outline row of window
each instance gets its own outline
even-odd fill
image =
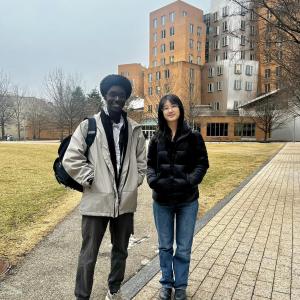
[[[234,126],[234,136],[253,137],[255,137],[255,133],[256,129],[255,123],[235,123]],[[219,137],[224,136],[228,136],[228,130],[229,124],[227,123],[208,123],[207,126],[207,130],[206,135],[209,136],[214,136]]]
[[[165,80],[166,79],[170,77],[170,71],[169,69],[165,69],[163,72]],[[156,80],[160,80],[161,78],[161,71],[157,71],[156,73],[155,71],[155,78]],[[150,73],[148,75],[148,81],[150,84],[153,80],[153,75],[154,74]]]
[[[282,75],[282,68],[279,66],[278,65],[275,69],[275,74],[278,78],[279,77]],[[272,73],[271,69],[265,69],[265,78],[269,78],[271,77],[271,73]]]
[[[209,28],[209,32],[214,34],[214,36],[216,36],[220,35],[220,26],[214,26],[216,27],[211,27]],[[228,21],[224,21],[223,23],[222,21],[222,31],[223,33],[229,31],[229,23]],[[241,20],[240,24],[240,28],[238,28],[242,31],[245,31],[246,29],[246,22],[245,20]],[[256,34],[256,26],[254,25],[250,25],[250,35],[252,35],[252,36]]]
[[[221,81],[217,81],[219,82],[212,83],[208,83],[208,92],[211,93],[215,91],[215,85],[216,87],[216,91],[222,91],[223,89],[223,82]],[[242,90],[242,80],[234,80],[234,89],[237,90]],[[253,82],[250,82],[246,81],[245,84],[245,90],[248,91],[252,91],[253,89]]]
[[[160,22],[161,26],[165,26],[167,21],[167,17],[166,15],[162,15],[160,18]],[[174,23],[176,15],[176,13],[174,12],[170,12],[169,15],[169,22]],[[154,18],[153,21],[153,28],[157,28],[158,26],[158,18]],[[187,11],[182,11],[180,15],[184,17],[188,15]],[[193,25],[192,23],[191,25]]]
[[[221,66],[213,67],[212,66],[208,68],[208,77],[211,78],[215,76],[215,75],[219,76],[223,74],[223,66],[219,65]],[[235,64],[234,69],[234,73],[237,74],[242,74],[243,65],[241,64]],[[252,76],[253,74],[253,66],[249,65],[246,65],[245,68],[245,74],[249,76]]]
[[[244,50],[240,50],[242,51],[235,52],[235,56],[233,56],[237,59],[245,60],[246,58],[246,51]],[[224,60],[228,59],[228,52],[226,51],[224,51],[222,55],[222,57],[220,54],[216,54],[214,57],[214,61],[216,61],[216,62],[221,60],[221,57]],[[249,55],[249,60],[254,61],[256,60],[256,56],[255,52],[250,52]],[[213,60],[212,58],[209,60]]]

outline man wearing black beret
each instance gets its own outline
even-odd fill
[[[125,77],[120,75],[108,75],[100,82],[100,91],[106,102],[104,109],[94,116],[97,126],[97,132],[95,140],[89,150],[87,163],[85,155],[86,147],[85,139],[88,129],[88,120],[83,121],[74,132],[63,160],[63,166],[70,176],[84,187],[83,195],[80,205],[80,211],[82,215],[82,245],[79,258],[76,280],[75,295],[79,299],[89,299],[92,290],[94,269],[100,245],[108,224],[110,230],[112,247],[111,254],[111,269],[108,279],[108,288],[106,300],[115,299],[122,299],[120,287],[124,277],[126,260],[128,253],[127,249],[130,235],[133,234],[133,217],[137,204],[137,188],[142,182],[146,172],[145,140],[140,125],[127,117],[126,113],[123,109],[126,101],[130,97],[132,90],[131,82]]]

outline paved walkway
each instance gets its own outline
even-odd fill
[[[188,291],[189,299],[220,299],[224,300],[229,299],[243,300],[248,299],[258,300],[265,299],[289,299],[296,300],[300,299],[300,144],[289,143],[223,208],[196,235],[194,239]],[[156,274],[134,298],[136,300],[157,299],[159,285],[158,281],[160,274]]]

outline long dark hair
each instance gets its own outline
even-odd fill
[[[180,114],[177,125],[177,130],[181,131],[182,128],[184,123],[184,108],[182,103],[179,97],[173,94],[167,94],[160,99],[158,110],[158,136],[160,137],[164,137],[171,134],[171,131],[167,124],[167,122],[163,114],[163,108],[166,102],[168,101],[172,104],[176,104],[179,108]]]

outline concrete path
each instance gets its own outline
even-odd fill
[[[0,281],[0,300],[66,300],[75,299],[74,294],[74,285],[78,256],[81,244],[81,217],[77,209],[70,215],[29,254],[25,258],[19,266],[11,271],[4,281]],[[130,246],[125,277],[125,281],[132,277],[157,254],[157,237],[152,214],[152,201],[150,189],[145,181],[139,190],[138,202],[139,200],[138,210],[135,216],[135,232],[134,236],[130,241]],[[91,300],[96,300],[104,299],[107,291],[107,279],[110,267],[110,235],[108,230],[100,247],[99,255],[95,271],[94,283]]]
[[[285,146],[248,184],[233,197],[231,201],[216,214],[196,235],[194,239],[188,291],[189,299],[218,299],[222,300],[231,299],[241,300],[284,299],[300,300],[300,143],[294,144],[290,143]],[[160,275],[158,272],[133,299],[137,300],[157,299]]]

